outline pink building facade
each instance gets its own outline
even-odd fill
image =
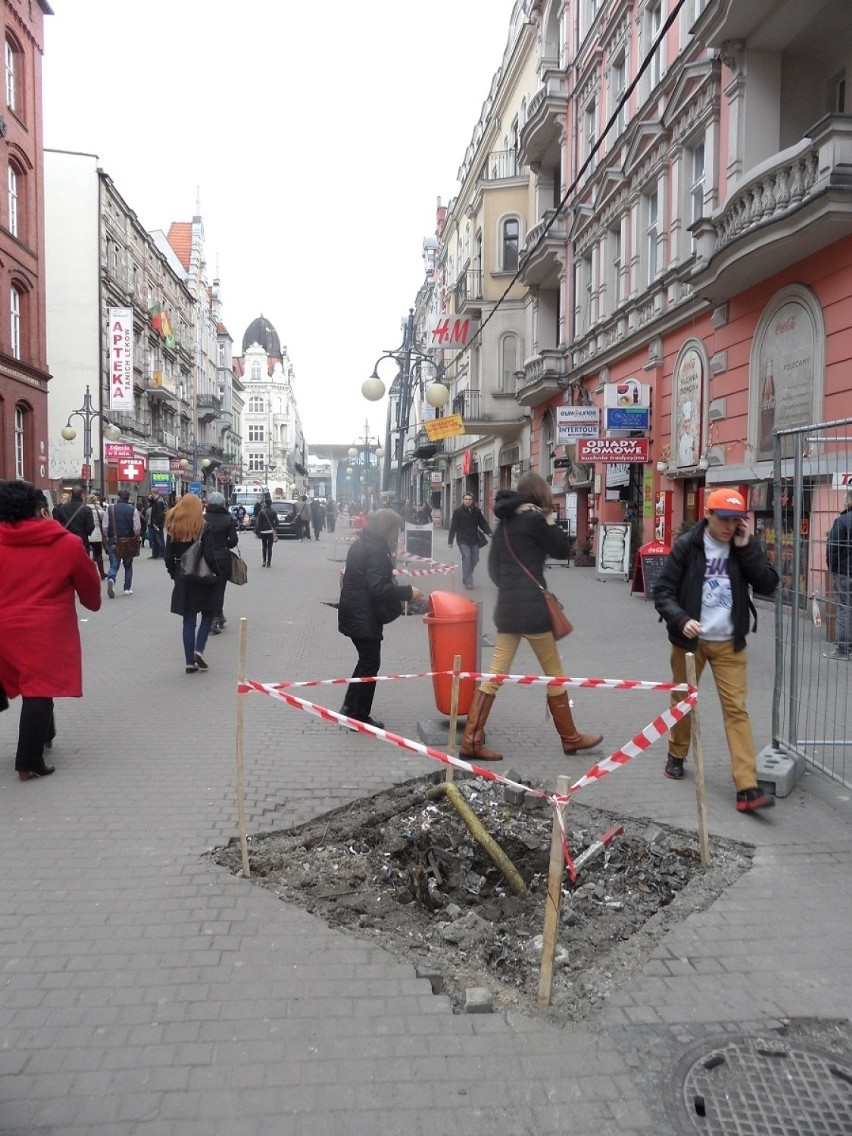
[[[549,397],[533,407],[531,464],[577,497],[578,547],[592,546],[598,523],[633,519],[636,540],[671,542],[682,526],[701,517],[705,490],[724,483],[742,487],[758,522],[771,514],[772,431],[852,415],[852,122],[845,81],[852,64],[852,28],[846,0],[804,0],[793,6],[777,0],[575,0],[568,4],[531,2],[528,15],[539,25],[539,91],[520,134],[520,155],[543,187],[557,185],[569,236],[559,252],[557,343],[563,361]],[[640,463],[578,463],[576,446],[553,432],[564,404],[600,408],[602,434],[608,405],[619,405],[612,383],[648,407],[648,459]],[[535,271],[542,248],[529,241],[521,260]],[[826,486],[818,501],[829,517],[841,507]],[[544,194],[533,227],[556,202]]]

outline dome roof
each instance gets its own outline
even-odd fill
[[[247,327],[242,340],[242,347],[243,353],[256,342],[263,347],[267,355],[282,359],[279,335],[271,322],[261,314]]]

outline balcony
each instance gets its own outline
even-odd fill
[[[756,284],[845,237],[852,227],[852,115],[829,115],[820,120],[801,142],[754,168],[720,209],[709,218],[702,218],[692,228],[698,247],[698,266],[689,281],[697,294],[715,304]]]
[[[518,376],[517,400],[520,405],[534,407],[546,402],[568,387],[570,359],[561,351],[554,349],[542,351],[537,355],[525,361],[522,376]]]
[[[542,86],[529,103],[527,118],[520,135],[519,161],[526,166],[536,165],[557,170],[560,166],[562,139],[566,132],[569,106],[568,81],[566,73],[555,68],[544,73]]]
[[[456,281],[454,288],[455,313],[460,314],[480,314],[483,296],[482,275],[481,269],[473,269],[469,268],[462,271]]]
[[[488,405],[488,400],[480,390],[466,389],[457,394],[452,400],[452,413],[462,415],[465,434],[472,435],[495,436],[507,441],[518,437],[524,425],[528,420],[526,416],[518,416],[516,404],[506,405],[506,412],[498,414],[482,410],[483,404]]]
[[[216,419],[220,416],[221,406],[221,399],[218,395],[209,393],[198,393],[196,400],[196,404],[199,424],[212,421]]]
[[[162,371],[152,371],[148,376],[145,388],[147,394],[152,401],[178,402],[174,381],[166,377]]]
[[[523,282],[528,286],[551,288],[558,288],[560,276],[564,270],[568,235],[566,220],[554,210],[547,210],[539,223],[528,231],[521,260],[520,275]]]
[[[492,183],[522,177],[526,178],[528,172],[519,164],[517,151],[513,150],[493,151],[487,155],[484,161],[478,177],[478,181]]]

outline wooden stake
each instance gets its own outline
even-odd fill
[[[238,692],[237,697],[236,741],[236,784],[238,819],[238,825],[244,878],[250,878],[250,870],[247,841],[245,809],[244,774],[244,704],[246,695]],[[246,648],[247,640],[247,619],[241,616],[239,630],[238,682],[241,686],[245,679]]]
[[[560,820],[554,810],[549,864],[547,897],[544,922],[542,952],[538,996],[538,1006],[543,1009],[551,1004],[553,980],[553,966],[559,925],[564,864]],[[560,795],[566,795],[570,786],[570,777],[561,774],[557,779],[556,792]],[[559,813],[563,819],[566,806],[559,806]]]
[[[696,797],[698,817],[698,828],[701,864],[705,867],[709,865],[710,856],[702,746],[698,704],[696,703],[690,714],[691,746],[694,760]],[[690,686],[697,687],[695,657],[693,653],[686,653],[686,663],[687,679]]]
[[[452,678],[451,706],[447,749],[447,753],[453,756],[457,755],[456,745],[457,729],[459,685],[460,681],[456,673]],[[454,769],[453,765],[447,765],[444,782],[449,783],[454,781]],[[461,655],[454,655],[453,670],[457,672],[461,670]]]

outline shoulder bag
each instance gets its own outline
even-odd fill
[[[200,537],[180,556],[180,574],[183,579],[192,582],[207,585],[212,585],[218,583],[218,575],[212,571],[203,554],[202,538]]]
[[[115,506],[109,506],[109,533],[114,539],[116,556],[121,560],[131,557],[136,557],[140,554],[141,546],[141,539],[135,535],[120,537],[116,536],[116,529]]]
[[[487,546],[488,542],[488,538],[486,534],[481,530],[477,530],[476,539],[477,543],[477,547],[481,549]]]
[[[509,552],[521,569],[533,582],[542,593],[546,605],[554,639],[559,640],[570,634],[573,629],[573,625],[566,615],[562,604],[554,594],[540,584],[533,575],[523,564],[515,554],[508,538],[508,527],[507,522],[503,521],[501,527],[503,538]]]
[[[236,585],[243,585],[247,583],[248,577],[247,567],[238,550],[230,549],[230,574],[229,578],[230,582]]]

